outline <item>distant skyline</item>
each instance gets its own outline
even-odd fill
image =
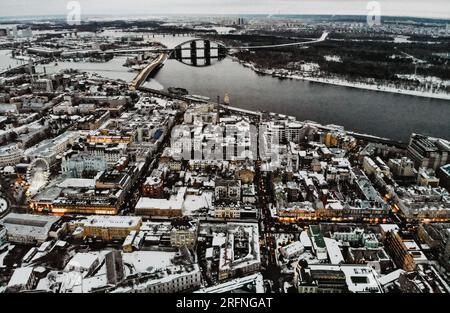
[[[368,0],[126,0],[79,0],[82,15],[112,15],[116,16],[137,15],[156,15],[173,14],[177,15],[190,14],[226,14],[266,14],[270,15],[285,14],[314,14],[347,15],[365,15],[369,12],[367,8]],[[450,0],[379,0],[382,16],[405,16],[450,19]],[[18,16],[63,15],[68,14],[67,4],[71,1],[61,0],[13,0],[7,1],[1,0],[0,7],[0,16],[11,17]]]

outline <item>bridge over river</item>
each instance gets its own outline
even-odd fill
[[[135,78],[131,83],[130,86],[130,90],[134,91],[140,87],[146,80],[151,73],[156,69],[162,65],[167,58],[167,53],[163,52],[155,59],[142,70]]]
[[[130,90],[136,90],[144,83],[150,74],[163,64],[166,59],[175,59],[187,65],[194,66],[207,66],[211,65],[213,61],[217,61],[226,57],[229,50],[245,50],[274,48],[279,47],[308,45],[324,41],[328,37],[328,33],[324,32],[321,37],[315,40],[290,43],[273,45],[248,46],[228,47],[219,42],[212,42],[207,39],[198,39],[190,40],[180,44],[173,49],[156,47],[134,48],[106,50],[105,53],[118,54],[143,53],[148,52],[159,53],[159,56],[141,71],[130,84]]]

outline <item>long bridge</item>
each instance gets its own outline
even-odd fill
[[[14,73],[22,73],[22,69],[29,72],[30,65],[32,68],[37,64],[39,64],[47,62],[50,59],[45,58],[41,58],[41,59],[34,60],[31,64],[27,62],[19,65],[4,69],[5,70],[0,71],[0,76],[1,76]],[[34,73],[30,73],[28,74],[32,74]]]
[[[324,32],[321,37],[315,40],[309,41],[305,41],[281,44],[270,45],[250,46],[226,46],[220,43],[216,46],[211,45],[211,41],[207,39],[197,39],[189,40],[179,44],[175,48],[147,47],[130,48],[118,49],[111,49],[103,51],[104,53],[121,54],[139,53],[148,52],[161,53],[163,52],[168,54],[173,53],[177,54],[177,51],[189,50],[191,51],[197,49],[197,42],[203,41],[204,45],[203,49],[206,51],[215,50],[221,51],[236,50],[245,50],[262,49],[282,47],[293,46],[299,46],[312,44],[321,42],[326,40],[329,34],[328,32]]]
[[[155,69],[162,65],[167,58],[167,54],[165,53],[160,53],[160,55],[144,68],[135,78],[131,83],[130,86],[130,90],[134,91],[139,88],[142,84]]]
[[[184,42],[171,49],[169,48],[153,47],[118,49],[105,50],[103,53],[118,54],[142,53],[147,52],[160,53],[159,57],[154,60],[139,73],[130,85],[130,90],[137,90],[153,71],[157,69],[167,58],[175,59],[183,63],[194,66],[210,66],[212,60],[219,60],[225,58],[229,50],[250,49],[261,49],[281,47],[292,46],[298,46],[312,44],[324,41],[328,37],[328,33],[324,32],[321,37],[315,40],[273,45],[248,46],[234,47],[228,47],[220,43],[216,43],[216,45],[212,45],[210,40],[206,39],[195,39]],[[190,51],[186,54],[183,54],[183,51]],[[202,48],[198,43],[203,42]],[[218,51],[212,55],[211,51]],[[189,59],[190,63],[184,62],[184,61]],[[202,50],[202,54],[197,52]],[[203,60],[200,65],[199,60]]]

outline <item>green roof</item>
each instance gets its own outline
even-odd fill
[[[310,228],[311,234],[314,236],[320,234],[320,230],[318,225],[311,225],[309,226]]]
[[[321,233],[320,234],[320,229],[318,225],[310,225],[310,231],[314,241],[319,248],[324,248],[326,247],[324,239]]]

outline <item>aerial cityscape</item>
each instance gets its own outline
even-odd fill
[[[258,5],[241,6],[238,1],[217,1],[218,12],[199,7],[203,1],[169,1],[152,11],[149,2],[132,0],[126,5],[89,11],[86,1],[64,1],[60,12],[44,0],[38,9],[35,2],[0,3],[0,75],[0,293],[165,293],[180,294],[248,293],[252,294],[357,293],[450,293],[450,7],[446,1],[430,1],[434,11],[421,9],[415,0],[404,13],[396,9],[383,14],[386,1],[359,1],[367,12],[296,11],[284,1],[270,13],[252,10]],[[270,307],[270,297],[248,302],[236,298],[227,306]],[[190,303],[186,297],[179,306],[209,309],[210,302]],[[133,1],[139,9],[150,11],[129,13]],[[178,3],[177,10],[169,11],[171,3]]]

